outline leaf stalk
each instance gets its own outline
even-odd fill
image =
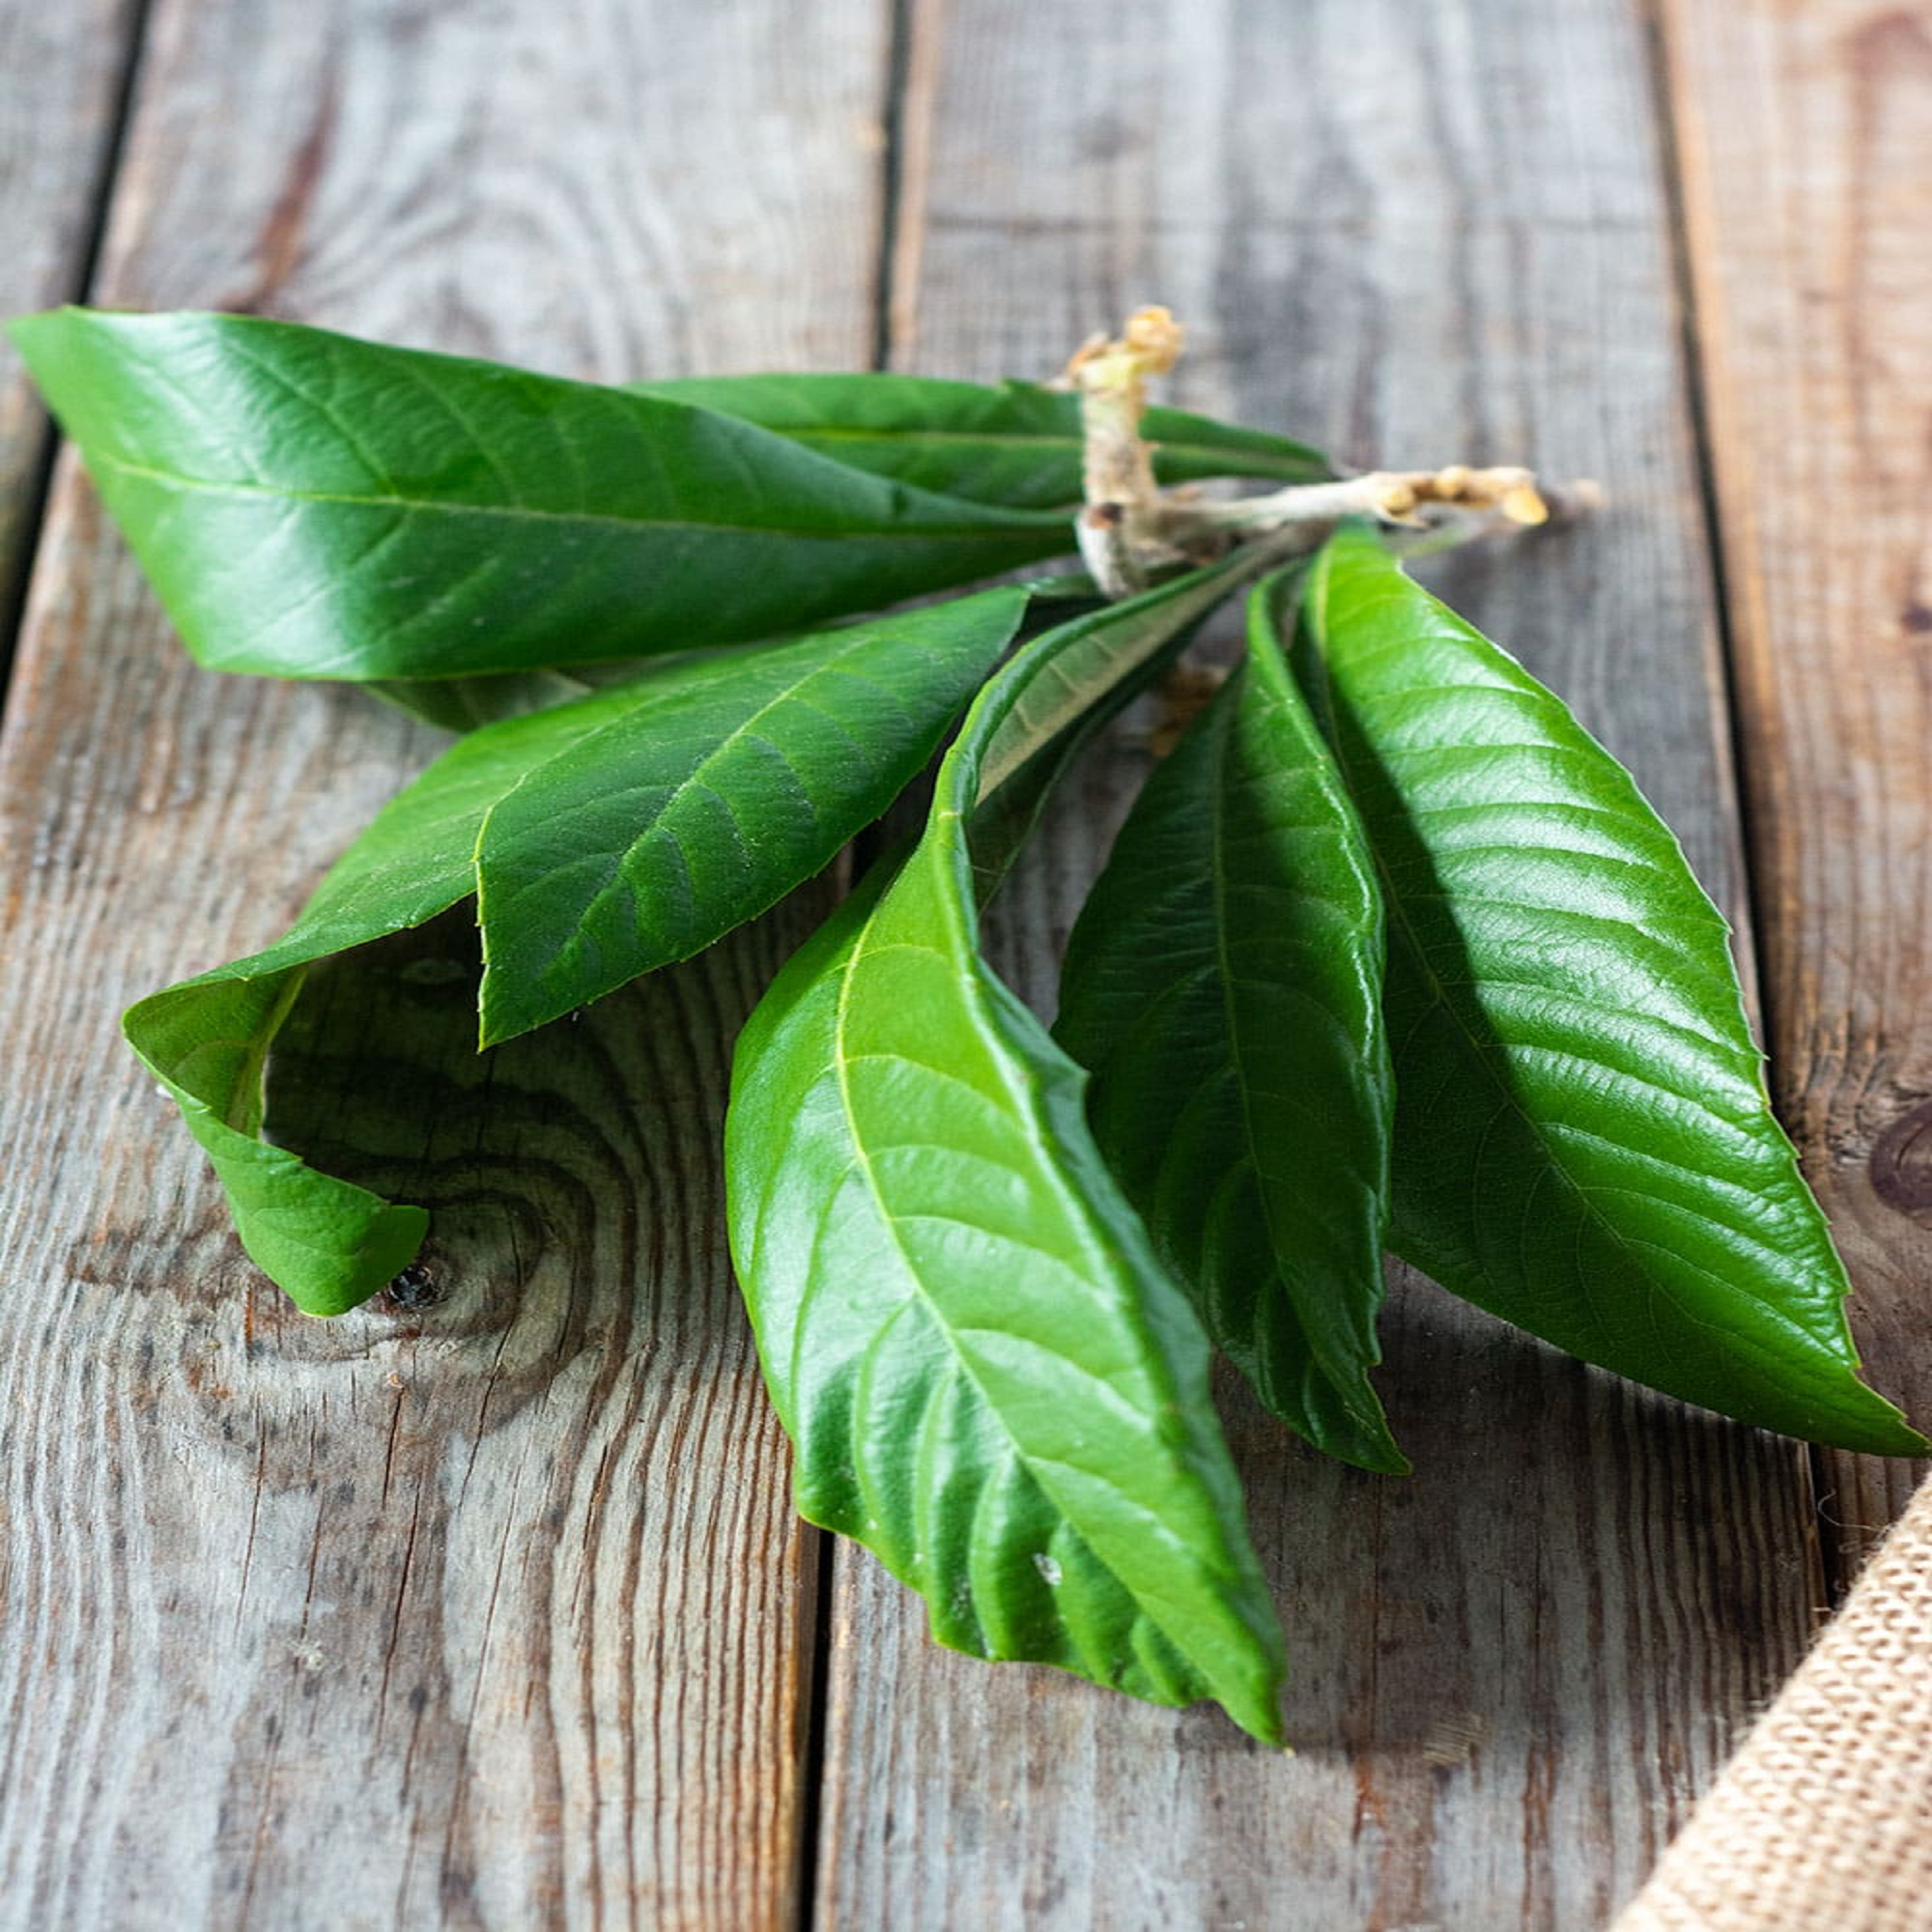
[[[1602,502],[1600,486],[1587,480],[1552,489],[1522,466],[1473,467],[1460,464],[1430,470],[1378,470],[1236,498],[1206,498],[1191,487],[1163,493],[1154,481],[1153,445],[1141,435],[1149,377],[1170,373],[1183,349],[1184,331],[1165,308],[1149,307],[1130,316],[1120,337],[1094,336],[1071,357],[1063,379],[1082,399],[1085,500],[1075,524],[1080,553],[1095,582],[1116,601],[1145,589],[1151,572],[1172,563],[1209,558],[1228,544],[1265,535],[1277,556],[1314,551],[1349,518],[1363,517],[1419,539],[1399,546],[1410,554],[1445,549],[1474,538],[1567,521]]]

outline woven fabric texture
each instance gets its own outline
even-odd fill
[[[1921,1488],[1809,1655],[1697,1808],[1614,1932],[1932,1932],[1932,1483]]]

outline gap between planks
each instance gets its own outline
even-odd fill
[[[867,366],[877,373],[890,368],[905,277],[916,270],[917,257],[905,258],[902,236],[909,209],[917,225],[928,130],[923,125],[908,135],[909,96],[914,69],[915,0],[884,0],[886,59],[879,117],[880,137],[871,337]],[[802,1521],[801,1534],[811,1551],[812,1616],[799,1834],[796,1909],[799,1932],[815,1932],[819,1919],[818,1903],[829,1735],[829,1698],[838,1548],[833,1534]],[[838,863],[841,895],[879,860],[893,836],[882,826],[861,832]],[[919,167],[908,196],[908,139]]]
[[[138,82],[153,0],[123,0],[118,22],[122,41],[118,61],[102,60],[99,77],[80,76],[78,93],[98,100],[97,125],[89,127],[85,99],[73,99],[83,124],[78,132],[78,150],[91,156],[72,209],[43,209],[31,196],[14,199],[16,214],[55,237],[56,260],[16,292],[9,286],[0,307],[2,321],[15,302],[26,311],[85,298],[93,286]],[[28,582],[51,490],[58,437],[10,347],[0,347],[10,370],[0,387],[0,430],[12,429],[0,441],[0,719],[4,719]],[[111,43],[78,7],[63,18],[62,34],[72,33],[82,60],[97,58]],[[42,131],[33,119],[59,91],[50,87],[44,65],[33,65],[34,105],[27,113],[26,141],[38,145]],[[14,260],[29,257],[38,235],[14,238]],[[30,70],[23,58],[11,68],[15,79]],[[22,16],[16,16],[12,31],[22,32]]]

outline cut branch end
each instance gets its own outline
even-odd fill
[[[1439,548],[1490,533],[1563,522],[1601,503],[1603,491],[1592,481],[1551,491],[1522,466],[1473,467],[1462,463],[1432,470],[1378,471],[1231,500],[1206,500],[1193,490],[1161,492],[1155,479],[1152,446],[1140,435],[1150,378],[1171,372],[1183,348],[1184,330],[1164,307],[1146,307],[1129,318],[1119,337],[1094,336],[1070,358],[1062,381],[1081,396],[1085,504],[1075,526],[1082,558],[1105,595],[1118,599],[1144,589],[1152,569],[1211,554],[1228,543],[1266,535],[1283,554],[1317,548],[1345,518],[1366,516],[1394,528],[1423,533],[1423,548]]]

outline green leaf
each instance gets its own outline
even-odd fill
[[[582,1005],[636,976],[700,950],[818,870],[924,766],[949,723],[996,662],[1024,607],[1024,592],[1003,589],[758,650],[667,663],[631,684],[557,708],[494,724],[460,741],[382,812],[323,883],[297,924],[275,947],[139,1002],[124,1022],[130,1043],[177,1099],[227,1189],[243,1247],[305,1312],[337,1314],[373,1294],[412,1257],[424,1233],[424,1215],[319,1172],[261,1139],[266,1059],[310,962],[428,921],[482,888],[485,1037],[495,1040]]]
[[[1333,761],[1285,665],[1275,623],[1279,581],[1252,593],[1245,660],[1142,793],[1075,927],[1066,956],[1057,1037],[1094,1076],[1089,1111],[1097,1142],[1170,1267],[1192,1288],[1212,1338],[1251,1378],[1266,1406],[1320,1448],[1372,1470],[1406,1471],[1367,1373],[1377,1361],[1393,1093],[1380,1011],[1384,942],[1380,896],[1363,832]]]
[[[677,379],[631,385],[633,391],[693,404],[753,422],[851,466],[935,493],[1015,508],[1070,509],[1083,499],[1080,405],[1075,395],[1015,381],[994,386],[889,372],[850,374],[771,374]],[[1288,483],[1322,480],[1334,473],[1326,459],[1299,441],[1157,406],[1143,417],[1142,433],[1155,444],[1155,474],[1166,485],[1223,477],[1260,478]]]
[[[896,874],[879,873],[789,964],[741,1036],[725,1137],[732,1242],[774,1401],[796,1443],[798,1506],[810,1520],[857,1538],[926,1598],[938,1640],[981,1657],[1045,1662],[1165,1705],[1216,1697],[1256,1737],[1279,1741],[1280,1632],[1246,1533],[1236,1481],[1208,1396],[1207,1338],[1094,1151],[1081,1112],[1083,1077],[980,957],[969,817],[990,780],[1035,773],[1064,692],[1060,652],[1088,655],[1101,634],[1088,623],[1036,640],[981,695],[942,768],[926,834]],[[1145,657],[1147,612],[1165,610],[1171,638],[1233,580],[1216,571],[1122,607],[1118,620]]]
[[[459,732],[566,702],[636,677],[652,668],[651,658],[554,668],[535,671],[435,680],[385,680],[364,683],[364,690],[436,726]],[[1042,630],[1061,619],[1061,613],[1098,602],[1098,595],[1089,578],[1078,575],[1029,577],[1021,586],[1029,596],[1026,630]]]
[[[1031,832],[1051,790],[1098,734],[1185,648],[1202,620],[1259,572],[1262,560],[1252,554],[1237,554],[1211,568],[1196,570],[1140,598],[1093,610],[1053,627],[1053,647],[1033,672],[1007,685],[1009,710],[981,756],[969,845],[982,905],[991,896]]]
[[[13,323],[13,335],[194,656],[213,668],[335,679],[421,679],[529,670],[751,639],[995,574],[1071,548],[1064,518],[941,497],[838,463],[755,425],[681,403],[254,318],[186,313],[136,317],[68,308]]]
[[[1826,1225],[1769,1106],[1720,915],[1697,886],[1676,842],[1622,768],[1512,659],[1412,582],[1366,528],[1339,532],[1310,569],[1298,663],[1355,796],[1382,874],[1389,910],[1388,1012],[1398,1085],[1392,1245],[1446,1288],[1580,1356],[1664,1391],[1771,1430],[1876,1454],[1910,1454],[1924,1446],[1892,1406],[1861,1384],[1841,1306],[1848,1287]]]
[[[946,725],[998,661],[1027,606],[1024,590],[997,589],[946,604],[696,665],[669,679],[623,688],[645,701],[607,700],[609,721],[538,764],[490,810],[476,846],[476,873],[486,966],[481,988],[482,1038],[490,1044],[562,1015],[649,970],[691,956],[823,867],[861,828],[879,816],[930,757]]]
[[[387,806],[323,882],[297,923],[276,946],[139,1001],[123,1019],[126,1037],[173,1096],[222,1181],[242,1242],[251,1258],[307,1314],[344,1313],[379,1291],[414,1256],[428,1226],[426,1214],[308,1167],[296,1153],[261,1141],[268,1052],[299,990],[308,963],[429,921],[474,891],[472,848],[486,811],[526,770],[533,737],[554,749],[590,705],[510,722],[467,739]]]
[[[390,679],[363,681],[362,690],[432,725],[457,733],[566,703],[639,676],[652,668],[652,658],[611,660],[601,664],[552,668],[528,671],[438,679]]]

